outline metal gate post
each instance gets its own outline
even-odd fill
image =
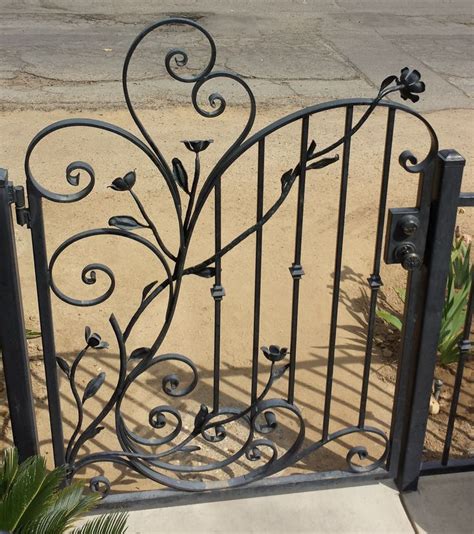
[[[433,198],[430,213],[430,220],[425,253],[425,271],[420,282],[421,312],[417,320],[420,321],[416,338],[412,344],[413,369],[414,373],[411,390],[406,401],[406,412],[401,415],[404,420],[401,436],[400,455],[395,475],[396,483],[401,491],[416,490],[420,471],[425,435],[429,411],[429,402],[433,383],[442,313],[445,299],[447,278],[461,185],[463,169],[465,164],[464,158],[454,150],[443,150],[438,153],[433,185]]]
[[[30,376],[26,337],[17,262],[15,237],[11,209],[14,193],[12,184],[8,180],[8,175],[6,169],[0,169],[0,308],[1,312],[0,323],[0,337],[5,381],[14,442],[18,450],[20,462],[32,455],[38,454],[39,449]]]

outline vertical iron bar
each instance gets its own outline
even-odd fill
[[[419,315],[413,318],[417,325],[415,336],[410,338],[406,355],[412,363],[410,387],[405,403],[405,411],[402,415],[403,423],[397,445],[400,456],[397,467],[396,481],[401,492],[416,489],[420,472],[423,448],[429,411],[429,402],[432,389],[443,306],[445,300],[446,284],[457,212],[457,208],[465,159],[453,150],[443,150],[438,153],[433,195],[433,202],[430,212],[429,225],[425,255],[425,264],[420,272]]]
[[[450,409],[444,446],[441,463],[444,467],[448,464],[453,433],[460,393],[461,391],[464,368],[467,356],[471,350],[470,333],[472,324],[474,305],[474,276],[471,274],[471,286],[468,306],[461,340],[459,344],[459,358],[457,366],[453,392]]]
[[[54,461],[56,466],[64,465],[65,461],[64,441],[60,401],[59,383],[57,371],[56,354],[50,288],[50,276],[47,255],[42,202],[41,195],[27,183],[30,215],[31,219],[31,230],[37,291],[45,372],[48,402]]]
[[[322,438],[324,440],[328,438],[331,403],[333,375],[335,359],[335,350],[337,329],[338,311],[340,288],[344,234],[346,203],[347,198],[348,180],[351,140],[349,134],[352,127],[353,106],[349,105],[346,109],[345,127],[344,134],[346,141],[344,141],[339,205],[336,249],[331,319],[328,354],[326,386]]]
[[[363,375],[362,383],[358,425],[361,429],[365,422],[366,410],[369,382],[372,354],[378,292],[382,284],[380,273],[383,237],[390,168],[394,127],[395,113],[395,108],[390,108],[388,113],[385,144],[381,187],[380,194],[378,219],[376,237],[373,268],[372,273],[368,280],[371,293],[368,320],[367,336]]]
[[[303,273],[301,265],[302,236],[303,230],[304,199],[305,191],[306,165],[307,159],[308,141],[309,117],[307,114],[302,120],[301,142],[300,149],[300,173],[298,185],[297,213],[296,220],[295,252],[293,265],[290,269],[293,279],[292,313],[291,318],[290,351],[289,383],[288,390],[288,403],[294,403],[294,397],[296,370],[296,354],[297,340],[298,318],[299,294],[299,286],[301,277]]]
[[[8,181],[8,175],[6,169],[0,169],[0,309],[2,313],[0,324],[0,337],[3,366],[13,437],[21,461],[39,452],[34,406],[29,367],[21,292],[18,270],[15,237],[11,209],[11,201],[9,189],[13,186]]]
[[[258,367],[259,347],[260,323],[261,283],[262,265],[263,228],[259,227],[256,232],[255,270],[254,308],[253,344],[252,367],[251,400],[252,403],[256,401],[257,397]],[[257,194],[256,220],[259,221],[263,216],[264,184],[265,143],[265,137],[259,141],[258,148]]]
[[[213,397],[213,411],[217,413],[219,409],[220,387],[220,369],[221,347],[221,303],[224,293],[221,283],[221,258],[217,257],[215,263],[215,283],[211,291],[211,293],[215,301],[214,341]],[[215,183],[215,204],[214,208],[215,220],[215,252],[218,253],[221,248],[221,176]]]

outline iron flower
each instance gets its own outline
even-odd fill
[[[271,345],[268,347],[262,345],[261,349],[267,359],[272,362],[276,362],[284,359],[288,352],[288,349],[285,347],[280,347],[276,345]]]
[[[208,146],[214,141],[211,139],[207,140],[188,140],[182,141],[188,150],[189,150],[196,153],[203,151],[208,148]]]
[[[85,333],[85,337],[88,348],[89,347],[97,349],[103,349],[108,347],[108,343],[106,341],[102,341],[101,336],[97,333],[92,333],[90,328],[86,326]]]
[[[113,180],[112,184],[109,187],[117,191],[124,191],[131,190],[135,184],[136,180],[136,175],[135,171],[130,171],[123,177],[119,177]]]
[[[420,97],[415,93],[421,93],[425,91],[425,85],[423,81],[421,81],[421,75],[419,71],[406,67],[401,70],[400,80],[399,81],[401,86],[400,91],[401,98],[405,100],[409,99],[414,103],[418,101]]]

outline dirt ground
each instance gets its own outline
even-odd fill
[[[36,179],[53,191],[72,192],[64,177],[66,165],[75,160],[87,161],[96,169],[96,187],[87,198],[75,204],[45,204],[46,231],[50,255],[64,239],[82,230],[106,226],[111,216],[128,214],[140,219],[140,214],[127,196],[107,188],[114,178],[136,168],[136,190],[170,249],[176,250],[177,227],[167,189],[150,162],[138,151],[116,136],[81,127],[56,133],[42,143],[31,161]],[[350,168],[330,431],[357,423],[366,336],[368,287],[366,280],[372,270],[386,117],[385,110],[378,110],[353,140]],[[112,267],[118,284],[110,300],[89,309],[66,305],[53,296],[57,353],[70,363],[83,345],[84,327],[89,326],[110,342],[110,350],[87,354],[78,374],[81,387],[102,370],[108,375],[97,396],[86,403],[86,420],[94,416],[112,392],[118,369],[117,347],[108,319],[112,311],[123,327],[140,301],[143,288],[151,281],[164,278],[162,269],[151,255],[136,245],[107,235],[74,245],[60,259],[52,275],[61,291],[75,298],[91,298],[106,290],[107,280],[99,271],[96,285],[83,285],[80,273],[86,264],[100,262]],[[324,169],[310,171],[307,178],[302,262],[305,273],[301,283],[297,360],[296,402],[305,418],[307,444],[320,440],[323,416],[341,166],[339,162]],[[223,283],[226,293],[222,306],[221,405],[243,407],[249,403],[253,313],[255,239],[253,235],[223,259]],[[185,413],[184,426],[189,429],[201,403],[212,405],[213,301],[209,291],[213,281],[195,276],[185,278],[174,322],[160,352],[177,352],[190,357],[200,369],[200,381],[194,392],[173,405]],[[287,268],[293,263],[296,207],[296,188],[264,230],[263,276],[260,344],[289,346],[292,280]],[[204,176],[239,132],[246,117],[246,109],[229,107],[220,119],[200,119],[190,108],[163,108],[159,110],[140,110],[143,121],[167,158],[180,157],[191,176],[193,157],[179,141],[183,139],[212,139],[216,140],[201,156]],[[223,243],[227,243],[255,220],[257,150],[251,149],[223,177]],[[378,323],[370,381],[366,423],[387,432],[390,425],[396,367],[397,335]],[[73,116],[66,111],[47,112],[27,111],[1,114],[0,161],[16,184],[24,182],[22,158],[30,138],[48,123]],[[423,158],[428,146],[428,135],[415,119],[397,114],[388,207],[407,207],[414,204],[418,178],[399,167],[397,159],[402,150],[410,149]],[[170,402],[161,389],[161,377],[178,369],[170,366],[145,373],[129,391],[123,410],[129,429],[151,437],[148,419],[150,408]],[[439,136],[440,148],[455,147],[467,160],[463,190],[474,191],[473,166],[472,111],[460,110],[426,114]],[[266,145],[265,204],[267,208],[279,195],[281,174],[298,162],[300,123],[271,136]],[[346,468],[345,457],[350,446],[366,445],[373,458],[380,449],[380,440],[362,436],[349,436],[327,445],[288,470],[302,472]],[[19,227],[17,231],[25,313],[28,327],[39,328],[29,232]],[[30,341],[31,362],[42,451],[51,458],[49,424],[39,339]],[[453,454],[464,455],[471,449],[473,381],[471,365],[466,370]],[[189,253],[188,266],[207,258],[213,252],[213,202],[211,198],[202,214]],[[138,323],[128,343],[129,350],[151,344],[163,319],[164,305],[157,302]],[[336,111],[311,119],[310,135],[322,148],[343,133],[343,115]],[[441,413],[429,420],[426,448],[429,458],[441,451],[450,394],[447,384],[441,396]],[[129,472],[101,465],[117,489],[151,488],[156,486]],[[404,287],[406,275],[400,266],[382,266],[383,291],[390,302],[396,302],[395,288]],[[65,437],[69,438],[78,417],[66,380],[60,379]],[[86,446],[82,452],[117,448],[113,418],[107,418],[104,431]],[[201,453],[215,459],[232,453],[242,439],[244,430],[237,428],[228,441]],[[99,111],[90,115],[136,131],[126,111]],[[283,448],[295,436],[295,421],[279,414],[278,438]],[[256,127],[260,127],[294,110],[268,108],[259,111]],[[464,233],[474,234],[474,215],[467,210],[457,217]],[[269,398],[286,396],[287,377],[277,381]],[[259,388],[264,386],[269,368],[262,355],[259,371]],[[452,370],[438,370],[446,384],[452,383]],[[9,440],[8,421],[3,411],[3,436]],[[238,473],[246,468],[239,464],[234,469]]]

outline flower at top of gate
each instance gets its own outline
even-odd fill
[[[213,142],[212,138],[207,140],[188,140],[182,141],[187,149],[193,152],[198,153],[208,148],[208,146]]]
[[[409,99],[414,103],[418,101],[419,97],[414,93],[421,93],[425,91],[425,85],[423,81],[421,81],[421,73],[417,70],[406,67],[401,70],[400,81],[400,85],[404,86],[400,90],[400,94],[403,100]]]
[[[284,359],[288,352],[288,349],[285,347],[280,348],[279,346],[275,345],[271,345],[268,347],[262,345],[261,349],[265,356],[268,360],[274,363],[283,359]]]

